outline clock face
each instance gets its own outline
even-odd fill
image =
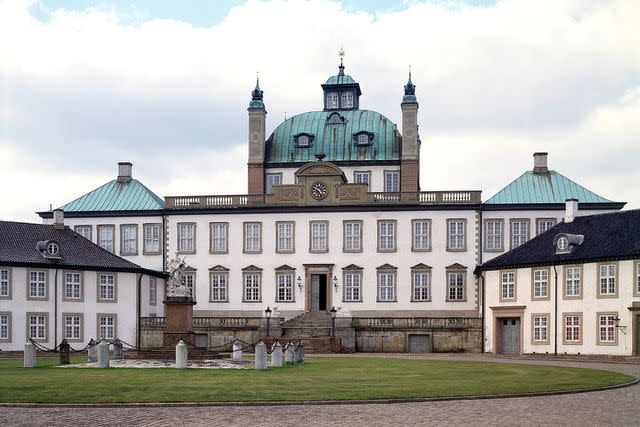
[[[311,188],[312,192],[312,196],[317,199],[320,200],[326,197],[327,193],[327,188],[325,184],[321,182],[317,182],[313,184]]]

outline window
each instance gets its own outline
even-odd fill
[[[532,314],[532,344],[549,344],[549,314]]]
[[[501,251],[504,249],[503,244],[503,220],[487,220],[485,223],[486,247],[484,248],[488,251]]]
[[[97,225],[98,241],[98,245],[104,249],[110,252],[114,253],[115,251],[114,236],[114,232],[115,226],[111,225]]]
[[[617,345],[616,320],[618,317],[617,313],[597,313],[598,325],[598,333],[597,344],[602,345]]]
[[[220,266],[216,266],[213,271],[210,271],[210,302],[228,302],[228,269]]]
[[[104,339],[111,340],[117,337],[117,316],[114,314],[98,314],[98,339]]]
[[[45,313],[27,313],[27,329],[28,337],[38,341],[48,341],[48,315]]]
[[[310,225],[310,252],[328,252],[328,221],[313,221],[309,223]]]
[[[190,253],[192,254],[196,252],[196,245],[195,241],[196,225],[195,223],[178,223],[178,250],[182,253]]]
[[[28,299],[47,299],[47,271],[39,270],[28,270],[29,284],[29,290]]]
[[[158,296],[157,287],[157,279],[154,277],[150,277],[149,280],[149,305],[152,306],[156,306],[157,304],[157,294]]]
[[[578,313],[572,313],[563,315],[564,321],[564,325],[563,344],[582,344],[581,332],[582,320],[582,315]]]
[[[189,289],[191,298],[195,300],[196,298],[195,288],[196,280],[196,273],[195,273],[192,268],[191,271],[186,271],[184,274],[184,285]]]
[[[85,225],[81,226],[79,225],[74,227],[74,231],[79,234],[83,237],[90,241],[92,240],[92,226],[90,225]]]
[[[299,147],[309,147],[311,142],[311,138],[307,135],[300,135],[296,137],[296,145]]]
[[[564,269],[564,286],[565,290],[564,294],[565,298],[582,298],[581,275],[581,267],[577,266],[566,266]]]
[[[362,269],[358,268],[355,268],[355,266],[350,266],[350,269],[344,269],[343,278],[344,288],[343,301],[348,302],[357,302],[362,301],[361,282],[362,284]]]
[[[525,243],[529,240],[529,219],[515,219],[511,221],[511,249],[517,248],[519,246]]]
[[[540,218],[536,220],[536,231],[537,231],[536,235],[538,235],[544,232],[550,228],[556,225],[556,219],[554,218]]]
[[[396,271],[392,266],[388,266],[379,267],[377,275],[378,275],[378,302],[396,302]]]
[[[431,231],[431,220],[414,219],[416,220],[412,220],[412,251],[431,251],[431,241],[430,237]]]
[[[215,254],[224,254],[228,253],[228,223],[224,222],[215,222],[210,224],[210,253]]]
[[[276,253],[293,253],[295,250],[294,240],[295,232],[295,222],[276,222]]]
[[[342,109],[353,108],[353,92],[343,92],[341,95],[341,105]]]
[[[262,272],[258,271],[247,270],[243,272],[243,302],[261,302],[261,273]]]
[[[116,278],[115,274],[107,273],[98,273],[98,302],[117,302],[116,285]]]
[[[267,174],[266,175],[266,194],[273,194],[273,186],[276,185],[281,185],[282,183],[282,173],[269,173]]]
[[[516,300],[516,271],[509,271],[507,272],[501,272],[500,301],[511,300]]]
[[[371,145],[374,137],[374,134],[373,134],[366,132],[360,132],[353,135],[354,139],[357,146],[366,146]]]
[[[465,234],[466,228],[466,220],[462,219],[447,219],[447,251],[466,251],[466,238]]]
[[[465,301],[466,299],[465,290],[466,272],[460,271],[447,271],[447,301]]]
[[[532,290],[532,299],[549,299],[549,269],[532,269],[532,281],[533,285]]]
[[[384,171],[384,192],[399,192],[399,185],[400,171]]]
[[[252,222],[244,222],[244,253],[261,253],[262,227],[262,223]]]
[[[378,220],[378,252],[396,252],[396,230],[397,220]]]
[[[343,222],[343,234],[344,232],[343,241],[343,252],[362,252],[362,230],[363,222],[360,220],[348,220]]]
[[[339,108],[338,101],[339,103],[338,94],[335,92],[331,92],[327,93],[326,98],[327,109],[335,109]]]
[[[82,273],[78,272],[64,272],[64,300],[75,300],[80,301],[83,299],[82,290]]]
[[[11,273],[11,270],[7,268],[2,268],[0,271],[0,299],[11,299],[11,281],[10,277]]]
[[[5,312],[0,312],[0,341],[9,342],[11,341],[11,313]]]
[[[137,255],[137,225],[120,225],[120,255]]]
[[[359,184],[367,184],[368,191],[371,188],[369,187],[370,181],[370,176],[371,172],[369,171],[355,171],[354,174],[354,183]]]
[[[71,341],[83,341],[82,324],[82,314],[63,314],[64,322],[64,339]]]
[[[161,254],[160,236],[161,224],[143,224],[143,237],[144,241],[143,246],[143,254],[148,255]]]
[[[276,275],[276,282],[277,286],[276,293],[276,302],[294,302],[293,282],[294,284],[294,275],[293,271],[287,271],[285,272],[278,272]]]
[[[412,295],[412,301],[419,302],[426,302],[431,300],[430,284],[431,280],[431,271],[426,271],[412,270],[412,284],[413,288]]]
[[[598,297],[616,297],[617,295],[616,279],[617,275],[616,272],[617,268],[617,264],[600,264],[598,268],[599,268],[599,288]]]

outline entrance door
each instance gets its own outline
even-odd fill
[[[327,274],[311,274],[311,310],[315,311],[322,310],[322,311],[327,310]]]
[[[502,336],[502,354],[519,354],[520,350],[520,318],[501,318]]]

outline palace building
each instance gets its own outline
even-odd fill
[[[567,197],[579,200],[579,215],[618,211],[625,205],[597,195],[547,166],[547,153],[535,153],[534,166],[483,203],[480,191],[424,188],[420,181],[420,157],[424,147],[418,129],[419,105],[411,75],[398,98],[402,115],[398,125],[381,113],[363,109],[362,90],[354,78],[346,74],[342,59],[337,73],[322,83],[322,99],[317,110],[288,117],[267,135],[265,97],[257,82],[248,107],[248,187],[245,195],[158,196],[132,176],[132,163],[119,163],[117,178],[62,206],[65,224],[87,239],[110,252],[150,270],[163,271],[176,252],[186,256],[188,267],[186,281],[195,300],[193,327],[207,346],[220,345],[234,336],[250,341],[267,332],[274,336],[321,339],[333,334],[328,309],[336,309],[335,332],[345,349],[369,351],[482,351],[484,343],[482,288],[474,270],[477,265],[517,247],[562,221]],[[161,297],[143,280],[135,301],[120,299],[118,303],[140,308],[138,323],[142,345],[151,345],[161,340],[164,311]],[[265,308],[272,308],[271,330],[265,332]],[[53,211],[39,212],[46,225],[52,222]],[[84,298],[86,307],[102,304],[93,298]],[[119,324],[119,330],[135,329],[137,323]]]

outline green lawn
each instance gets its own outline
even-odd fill
[[[315,357],[308,358],[305,364],[270,369],[266,371],[217,369],[132,369],[128,368],[92,369],[56,368],[57,358],[38,358],[38,369],[24,369],[20,359],[0,359],[0,402],[74,403],[225,401],[304,400],[380,399],[506,394],[585,389],[631,382],[633,377],[618,373],[587,369],[532,365],[480,362],[384,359],[361,357],[330,358]],[[74,358],[77,363],[87,359]]]

